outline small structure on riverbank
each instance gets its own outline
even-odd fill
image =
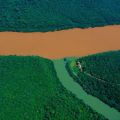
[[[76,61],[76,65],[79,69],[81,73],[83,71],[81,63],[78,61]]]

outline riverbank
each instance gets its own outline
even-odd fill
[[[83,56],[100,52],[115,50],[116,50],[120,49],[120,26],[118,25],[119,26],[114,26],[100,27],[85,29],[75,29],[59,31],[54,32],[40,33],[41,32],[35,33],[26,33],[6,32],[0,32],[0,55],[36,55],[51,59],[55,59],[59,58],[75,56]]]

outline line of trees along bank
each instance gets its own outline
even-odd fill
[[[39,0],[0,0],[0,31],[22,31],[26,32],[37,31],[42,31],[42,32],[58,30],[72,28],[77,27],[84,28],[100,26],[111,25],[116,24],[120,24],[120,13],[119,15],[120,9],[120,1],[118,0],[90,0]]]

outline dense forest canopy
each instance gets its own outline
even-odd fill
[[[105,118],[94,111],[88,106],[83,103],[83,101],[77,99],[73,94],[69,92],[62,86],[57,77],[56,74],[52,61],[38,57],[30,57],[4,56],[0,56],[0,120],[106,120]]]
[[[78,60],[82,63],[84,63],[83,68],[84,66],[84,71],[86,71],[86,72],[91,74],[98,78],[102,78],[103,80],[112,84],[112,83],[115,84],[120,84],[120,51],[116,51],[118,52],[110,52],[98,54],[86,57],[83,57]]]
[[[99,54],[91,55],[86,57],[82,57],[78,59],[82,67],[83,71],[78,73],[78,78],[76,78],[73,76],[76,80],[83,88],[86,92],[93,95],[97,97],[106,103],[120,111],[120,51],[116,51],[114,52],[108,52]]]
[[[109,25],[116,24],[120,24],[120,1],[118,0],[0,0],[0,31],[49,31],[65,29],[77,27],[84,28],[99,26]]]

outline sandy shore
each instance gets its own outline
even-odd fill
[[[76,29],[60,31],[43,33],[38,32],[36,33],[26,33],[6,32],[0,32],[0,55],[36,55],[52,59],[58,58],[62,58],[66,56],[82,56],[95,53],[107,51],[112,50],[116,50],[120,49],[120,26],[110,26],[106,27],[102,27],[89,29]]]

